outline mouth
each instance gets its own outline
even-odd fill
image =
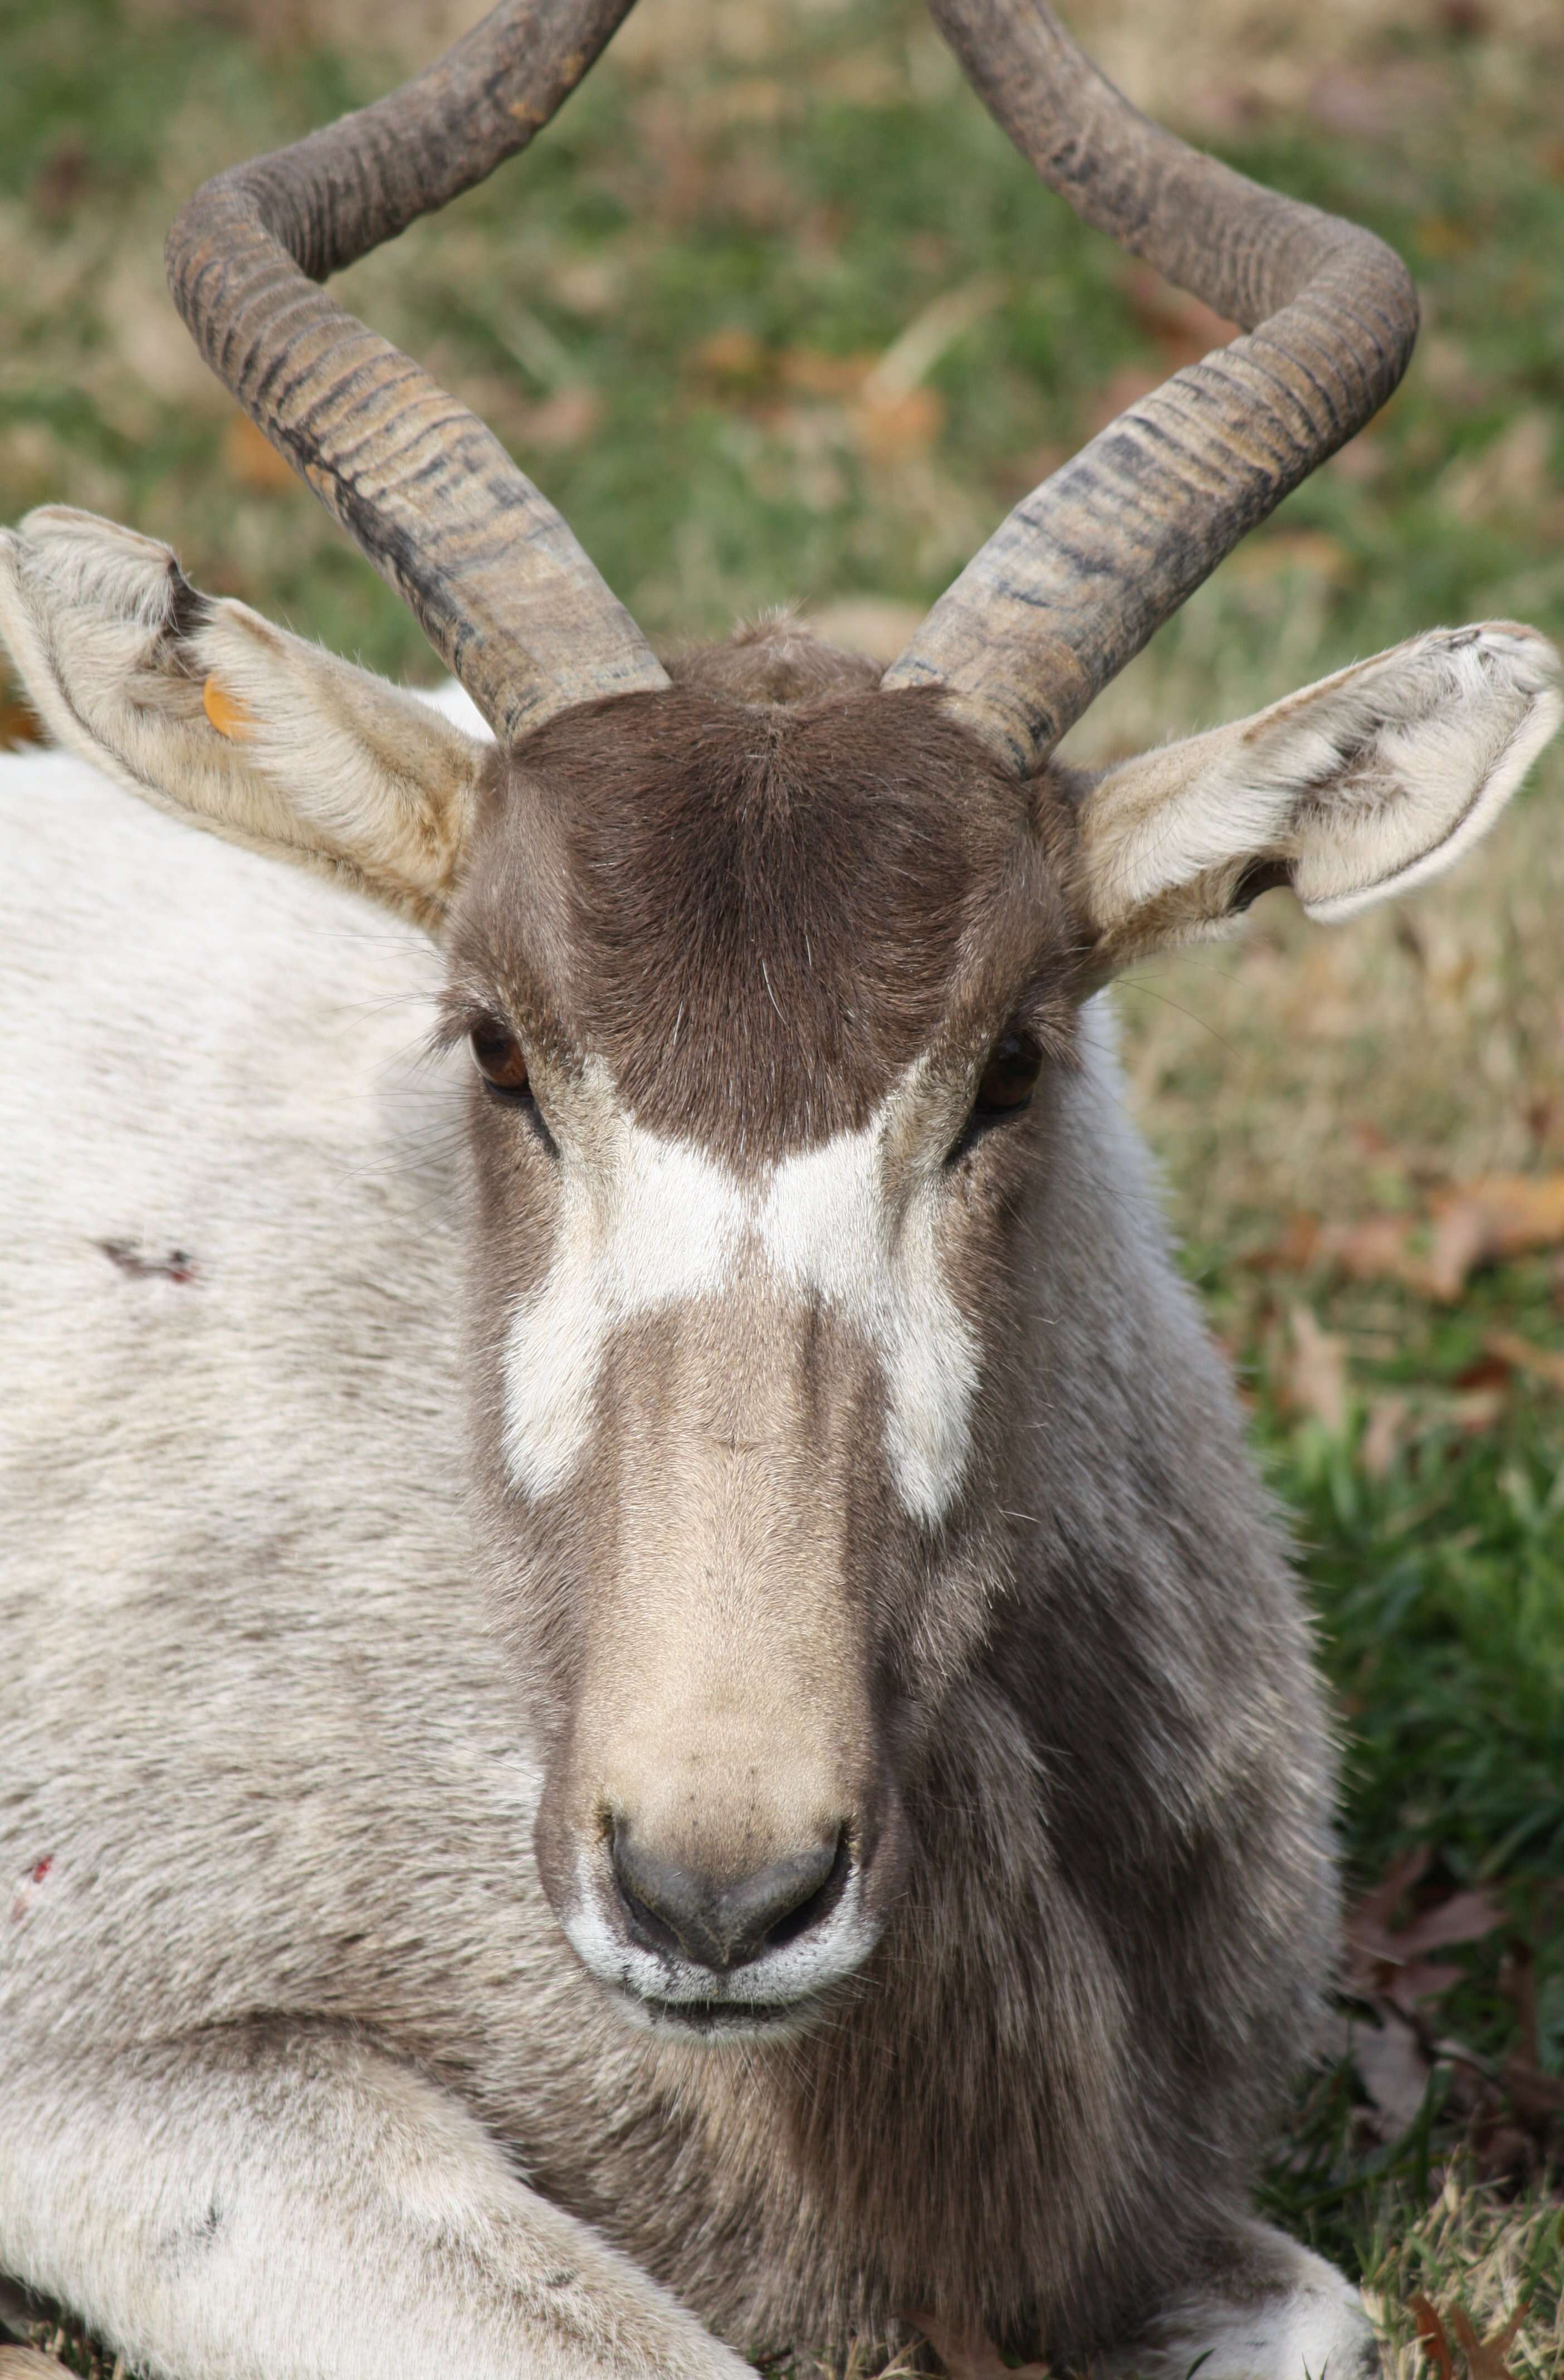
[[[627,1993],[623,1996],[629,2011],[650,2030],[698,2038],[770,2038],[806,2027],[818,2009],[818,1995],[789,2002],[712,1999],[666,1999],[639,1993]]]
[[[622,1887],[609,1893],[607,1880],[582,1857],[576,1886],[558,1913],[562,1933],[622,2022],[667,2041],[771,2044],[808,2033],[840,2002],[843,1986],[859,1972],[879,1937],[879,1922],[862,1907],[862,1872],[855,1873],[825,1922],[796,1939],[763,1942],[760,1954],[728,1963],[685,1956],[677,1941],[660,1946],[638,1938],[629,1929]]]

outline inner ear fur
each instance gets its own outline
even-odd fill
[[[204,597],[187,582],[168,547],[93,516],[63,507],[42,507],[0,539],[0,626],[30,699],[51,735],[150,802],[249,847],[338,878],[438,935],[442,929],[491,748],[418,698],[276,627],[238,601]]]
[[[1084,897],[1098,937],[1105,972],[1151,950],[1226,933],[1263,890],[1289,883],[1310,917],[1333,922],[1438,872],[1485,832],[1563,717],[1557,682],[1560,657],[1546,639],[1522,625],[1498,623],[1428,633],[1315,684],[1245,721],[1166,747],[1107,772],[1081,803],[1078,861]]]

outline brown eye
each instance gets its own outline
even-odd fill
[[[494,1091],[511,1100],[519,1100],[528,1096],[529,1085],[527,1059],[518,1041],[506,1028],[491,1019],[472,1028],[469,1038],[473,1057],[480,1074]]]
[[[974,1109],[975,1116],[1000,1115],[1024,1108],[1033,1094],[1042,1064],[1042,1052],[1033,1035],[1015,1029],[1003,1035],[994,1047],[979,1084]]]

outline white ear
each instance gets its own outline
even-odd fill
[[[0,537],[0,627],[29,697],[52,735],[142,796],[236,841],[341,878],[438,933],[468,832],[488,746],[424,701],[281,631],[238,602],[203,598],[186,582],[167,547],[83,512],[45,506]]]
[[[1308,687],[1246,721],[1173,745],[1110,771],[1085,798],[1080,827],[1083,886],[1111,965],[1155,947],[1222,932],[1261,890],[1289,881],[1310,917],[1333,922],[1441,870],[1486,831],[1564,715],[1556,683],[1560,657],[1546,638],[1525,627],[1504,623],[1431,632]]]

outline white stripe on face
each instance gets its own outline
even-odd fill
[[[565,1162],[561,1235],[547,1279],[514,1309],[504,1354],[505,1454],[512,1485],[533,1499],[556,1491],[570,1479],[587,1446],[604,1349],[617,1328],[690,1298],[722,1294],[743,1272],[797,1297],[816,1296],[876,1351],[883,1369],[887,1397],[886,1452],[905,1511],[927,1524],[938,1524],[957,1494],[968,1456],[977,1346],[940,1271],[934,1225],[935,1184],[920,1179],[894,1196],[886,1187],[883,1150],[892,1096],[865,1128],[784,1160],[749,1184],[703,1150],[646,1132],[614,1106],[591,1164]]]

